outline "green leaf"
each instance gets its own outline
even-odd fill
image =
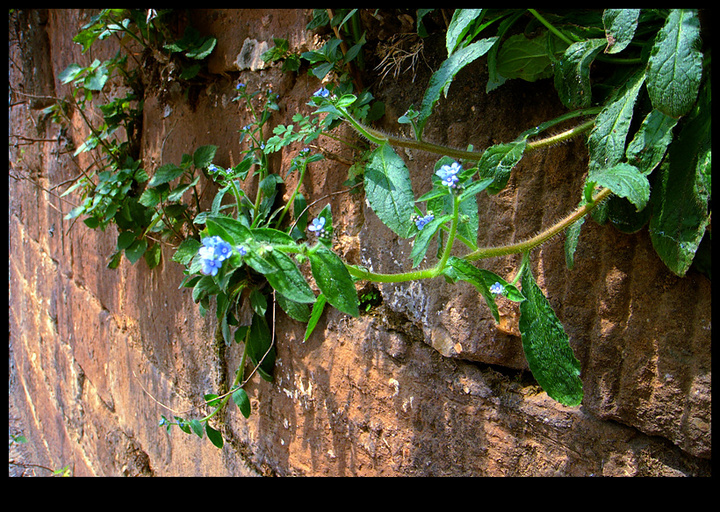
[[[540,36],[530,39],[523,34],[519,34],[508,37],[499,50],[497,56],[496,72],[508,80],[518,78],[530,82],[549,77],[553,75],[552,61],[548,53],[548,38],[551,37],[548,32],[543,32]]]
[[[204,430],[200,421],[196,419],[193,419],[188,422],[190,427],[195,434],[199,437],[202,438],[203,436]]]
[[[702,53],[697,49],[700,43],[700,23],[695,10],[685,9],[672,9],[663,27],[658,33],[649,59],[647,73],[647,89],[653,106],[667,115],[674,117],[680,117],[688,112],[696,100],[702,75]]]
[[[661,172],[653,193],[653,216],[650,221],[649,230],[654,248],[664,263],[678,276],[684,276],[689,268],[710,221],[709,200],[710,202],[709,173],[711,138],[711,112],[710,87],[708,83],[700,96],[697,107],[676,138],[669,146],[665,162],[660,167]]]
[[[618,53],[625,49],[631,42],[634,36],[638,23],[640,13],[640,9],[605,9],[603,13],[603,23],[608,43],[605,53],[612,54]]]
[[[304,337],[304,341],[307,341],[314,330],[316,326],[322,315],[325,306],[327,301],[324,295],[320,293],[317,298],[316,301],[312,307],[312,311],[307,325],[306,330]]]
[[[201,60],[209,56],[212,52],[215,47],[217,40],[212,37],[207,37],[201,45],[185,53],[186,57],[197,60]]]
[[[227,238],[228,243],[231,239],[235,245],[245,244],[253,239],[253,234],[247,226],[240,221],[233,218],[221,215],[214,215],[206,217],[206,225],[209,231],[213,231],[212,235],[213,234],[217,234],[214,231],[220,231],[214,226],[221,228],[225,234],[231,238]]]
[[[276,290],[287,298],[300,303],[314,303],[315,295],[291,258],[287,255],[269,245],[260,245],[259,248],[250,250],[244,258],[250,266],[258,272],[264,274],[269,284]]]
[[[404,162],[387,143],[379,146],[370,156],[364,175],[366,197],[372,209],[386,226],[403,238],[407,238],[412,232],[414,225],[412,219],[414,211],[414,197],[409,172]]]
[[[638,168],[645,175],[650,174],[662,160],[665,155],[668,146],[672,139],[672,131],[679,120],[664,114],[656,108],[647,114],[634,138],[628,145],[626,151],[626,157],[628,162]]]
[[[118,236],[117,245],[116,249],[119,251],[123,250],[130,246],[136,239],[135,233],[131,231],[122,231]]]
[[[139,239],[134,242],[128,247],[125,250],[125,254],[129,261],[134,264],[142,257],[146,250],[148,245],[146,239]]]
[[[143,256],[149,268],[152,269],[158,266],[162,258],[162,254],[161,247],[159,243],[154,243],[148,247]]]
[[[290,317],[300,322],[304,323],[308,322],[310,315],[310,308],[307,303],[299,303],[288,299],[280,293],[276,293],[275,295],[277,302],[285,313]]]
[[[248,344],[248,354],[253,364],[258,365],[258,372],[265,381],[272,382],[272,375],[275,359],[275,349],[272,343],[272,335],[266,321],[265,317],[254,314],[252,320],[247,340]]]
[[[645,79],[644,71],[640,71],[630,78],[625,87],[610,103],[606,105],[596,118],[594,127],[589,135],[587,144],[590,156],[589,167],[591,171],[611,167],[620,162],[625,153],[625,144],[632,117],[636,98]]]
[[[208,167],[212,163],[216,153],[218,147],[214,145],[208,145],[197,148],[193,155],[193,162],[195,167],[199,169],[203,169]]]
[[[585,216],[569,226],[565,232],[565,240],[564,249],[566,265],[569,270],[572,270],[574,266],[574,256],[577,246],[582,226],[585,221]],[[580,206],[584,205],[586,201],[582,200]]]
[[[597,55],[608,42],[604,39],[597,38],[574,43],[567,48],[562,57],[555,66],[554,83],[560,99],[566,107],[572,109],[588,107],[591,103],[592,97],[590,78],[590,66]]]
[[[416,122],[418,136],[421,134],[435,104],[442,93],[446,96],[450,85],[456,74],[464,67],[486,53],[493,45],[498,37],[491,37],[471,44],[455,52],[445,60],[437,71],[433,73],[427,88],[420,107],[419,115]]]
[[[425,256],[430,242],[438,230],[444,223],[449,221],[452,219],[452,215],[445,215],[440,217],[436,217],[422,228],[418,233],[414,241],[410,256],[413,263],[413,269],[421,263]]]
[[[636,211],[642,210],[646,205],[650,195],[650,186],[647,177],[635,167],[626,163],[619,163],[612,167],[595,172],[590,171],[587,180],[588,181],[610,189],[616,195],[627,199],[636,206]]]
[[[500,283],[504,287],[509,299],[521,303],[524,299],[523,294],[513,285],[493,272],[483,269],[479,269],[469,262],[465,260],[454,257],[449,257],[448,264],[455,272],[454,277],[472,284],[480,293],[483,297],[491,312],[496,322],[499,322],[499,314],[497,305],[495,301],[495,295],[490,291],[490,287],[496,283]]]
[[[58,77],[62,84],[66,84],[74,80],[85,68],[83,68],[77,64],[73,63],[63,70],[58,76]]]
[[[171,163],[170,164],[166,164],[158,168],[152,178],[148,183],[148,187],[155,187],[162,184],[170,182],[179,177],[185,172],[183,169]]]
[[[496,194],[502,190],[507,184],[512,170],[518,162],[522,159],[526,145],[526,138],[506,144],[498,144],[490,147],[484,151],[478,164],[478,174],[481,180],[488,178],[493,178],[493,182],[487,188],[488,194]]]
[[[208,438],[212,443],[212,444],[218,448],[222,448],[224,442],[222,436],[219,431],[214,429],[206,422],[206,431]]]
[[[460,44],[467,33],[470,26],[477,18],[482,16],[483,9],[456,9],[454,12],[446,33],[446,48],[449,57]]]
[[[248,396],[246,392],[243,388],[239,388],[232,394],[232,398],[234,402],[238,407],[245,418],[249,418],[251,411],[251,404]]]
[[[318,245],[317,249],[309,252],[308,256],[311,265],[312,273],[319,288],[330,304],[340,311],[355,317],[359,316],[357,294],[353,280],[343,262],[334,252],[322,245]]]
[[[528,263],[521,275],[522,292],[526,300],[520,303],[520,313],[519,326],[524,352],[530,369],[537,382],[550,397],[566,406],[579,406],[583,397],[582,382],[579,377],[581,368],[570,347],[568,337],[549,303],[535,281]]]

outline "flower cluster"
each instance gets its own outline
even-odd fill
[[[489,290],[492,294],[497,295],[502,295],[504,292],[504,287],[505,286],[501,285],[498,281],[491,286]]]
[[[201,270],[203,274],[215,276],[222,265],[223,261],[232,255],[232,249],[231,245],[223,240],[218,236],[213,236],[202,239],[203,245],[198,252],[201,258],[202,268]]]
[[[328,239],[329,235],[328,231],[325,229],[326,219],[325,217],[318,217],[312,220],[310,227],[308,225],[308,230],[314,233],[319,238],[324,239]]]
[[[430,211],[426,216],[414,215],[413,219],[418,229],[418,230],[422,230],[424,226],[431,222],[434,218],[434,214]]]
[[[440,178],[443,185],[454,189],[459,181],[458,175],[462,170],[461,164],[454,162],[448,166],[447,164],[440,167],[440,168],[435,174]]]
[[[314,93],[313,96],[319,97],[326,98],[330,95],[330,91],[326,88],[322,87]]]

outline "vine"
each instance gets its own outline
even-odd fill
[[[384,105],[362,86],[364,35],[358,9],[346,10],[316,10],[308,28],[330,27],[332,34],[320,49],[299,54],[291,52],[286,40],[278,38],[264,57],[267,62],[282,62],[283,72],[299,72],[306,61],[311,75],[324,83],[308,101],[314,116],[295,113],[292,126],[277,125],[266,141],[262,130],[277,107],[277,95],[269,91],[252,91],[238,82],[236,100],[254,120],[242,129],[243,159],[227,170],[214,163],[216,146],[201,147],[177,164],[164,164],[150,177],[118,142],[108,142],[118,119],[131,123],[133,111],[124,106],[143,99],[138,95],[106,109],[105,126],[94,130],[82,149],[103,148],[111,171],[97,171],[95,184],[86,172],[75,187],[85,186],[85,203],[69,216],[87,215],[86,225],[101,228],[113,221],[121,229],[113,267],[121,250],[133,263],[151,250],[142,244],[153,232],[179,240],[173,260],[185,266],[184,281],[203,315],[214,309],[225,344],[242,346],[242,358],[228,391],[204,395],[209,414],[195,418],[162,416],[159,425],[206,437],[220,448],[224,437],[210,422],[232,400],[246,418],[252,413],[245,385],[254,374],[271,382],[274,365],[276,305],[291,318],[307,324],[305,338],[311,335],[327,304],[355,318],[375,300],[369,292],[358,298],[357,281],[390,283],[439,278],[473,284],[498,322],[498,298],[519,302],[521,338],[530,371],[549,396],[566,406],[579,406],[583,397],[580,367],[561,323],[532,275],[530,251],[564,232],[566,263],[571,270],[582,226],[588,216],[629,233],[647,226],[658,257],[678,276],[684,276],[694,260],[703,261],[703,238],[710,238],[710,50],[701,48],[699,12],[692,10],[621,9],[552,11],[489,9],[456,9],[444,32],[447,57],[432,75],[419,108],[411,108],[397,121],[412,125],[414,139],[385,134],[370,125],[384,114]],[[370,144],[351,172],[348,192],[362,185],[368,205],[390,231],[412,241],[412,271],[381,273],[344,262],[333,250],[333,216],[328,203],[314,219],[308,218],[310,204],[300,191],[308,165],[325,157],[307,147],[324,137],[339,139],[333,130],[345,122]],[[447,95],[455,77],[467,65],[485,55],[488,69],[487,93],[509,81],[552,79],[566,113],[484,151],[454,149],[423,140],[423,132],[441,95]],[[497,194],[506,187],[512,171],[527,153],[578,137],[586,137],[590,167],[575,210],[528,240],[497,247],[478,247],[478,193]],[[431,189],[416,199],[406,163],[395,150],[408,148],[440,155],[433,169]],[[133,84],[133,76],[120,57],[110,62],[69,70],[62,77],[85,91],[100,91],[105,73],[115,69]],[[510,254],[522,254],[521,264],[510,280],[475,265],[478,260]],[[194,40],[191,33],[178,42],[163,47],[191,58],[205,57],[214,46],[213,39]],[[114,19],[119,13],[111,9],[95,20],[92,30],[105,34],[129,33],[131,23]],[[271,167],[267,155],[303,143],[284,176]],[[200,211],[196,188],[202,176],[220,187],[209,211]],[[150,42],[148,21],[136,13],[124,20],[135,21],[139,42]],[[279,188],[291,172],[299,177],[287,203],[280,201]],[[417,10],[418,35],[426,35],[432,9]],[[438,246],[435,265],[424,266],[432,242]],[[299,269],[308,264],[318,296]],[[575,127],[550,135],[550,129],[573,120]],[[245,193],[248,180],[258,183],[254,198]],[[187,191],[196,199],[189,205],[181,201]],[[456,244],[465,247],[463,255],[454,257]],[[119,110],[129,115],[114,119],[110,114]]]

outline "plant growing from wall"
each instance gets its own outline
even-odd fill
[[[251,412],[245,385],[255,373],[271,381],[275,355],[274,319],[277,305],[290,317],[306,324],[308,338],[327,304],[350,316],[358,316],[368,302],[358,299],[357,281],[393,283],[438,278],[471,283],[481,295],[497,321],[499,299],[519,302],[522,344],[533,376],[550,397],[567,406],[580,405],[583,396],[580,368],[563,327],[531,272],[531,250],[564,231],[567,268],[572,269],[583,222],[589,214],[599,223],[610,223],[626,233],[647,227],[659,258],[680,277],[703,256],[702,239],[710,236],[710,51],[701,52],[699,13],[693,10],[608,9],[603,11],[569,10],[557,13],[533,10],[459,9],[453,13],[445,35],[447,57],[431,77],[419,108],[410,108],[398,121],[412,125],[414,139],[389,135],[372,128],[368,94],[344,74],[349,52],[335,53],[340,41],[306,57],[315,77],[339,76],[336,84],[328,81],[308,100],[316,117],[296,115],[291,126],[275,126],[272,137],[265,141],[262,129],[277,106],[275,94],[249,90],[240,83],[236,100],[243,103],[255,121],[243,129],[243,161],[228,170],[212,163],[216,147],[200,148],[179,166],[169,164],[156,171],[138,203],[147,208],[170,198],[171,191],[162,187],[181,175],[188,190],[197,183],[189,168],[202,169],[220,186],[210,210],[186,218],[193,230],[179,245],[173,259],[186,266],[184,283],[205,315],[213,302],[224,344],[244,347],[241,362],[228,388],[204,397],[212,412],[199,419],[161,417],[161,425],[206,437],[221,448],[224,438],[209,422],[232,399],[246,418]],[[333,250],[333,217],[328,204],[311,220],[308,203],[300,190],[308,164],[322,157],[305,149],[298,152],[286,172],[300,175],[287,203],[280,201],[279,188],[287,176],[270,167],[267,156],[296,142],[310,143],[342,122],[348,123],[372,145],[361,177],[368,205],[389,230],[413,243],[410,272],[380,273],[342,261]],[[516,138],[479,151],[449,148],[424,140],[423,133],[438,102],[449,94],[454,77],[480,56],[487,56],[488,92],[513,79],[529,81],[551,78],[567,113],[524,132]],[[511,172],[526,154],[580,136],[587,136],[589,170],[575,210],[530,239],[499,247],[478,246],[478,193],[497,194],[507,186]],[[431,189],[416,199],[406,162],[398,155],[397,148],[410,148],[437,154]],[[521,266],[507,279],[475,265],[478,260],[511,254],[522,254]],[[276,49],[266,55],[269,61],[290,59],[289,49],[277,38]],[[576,126],[560,133],[551,133],[558,124],[574,120]],[[258,184],[253,198],[241,184],[250,179]],[[343,13],[341,27],[359,13],[354,10]],[[434,265],[425,265],[431,247],[435,247]],[[294,70],[299,60],[291,59],[287,72]],[[309,266],[312,283],[300,271]],[[136,176],[131,165],[124,178]]]

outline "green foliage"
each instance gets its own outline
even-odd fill
[[[238,84],[237,101],[254,119],[240,131],[240,163],[227,169],[215,164],[218,148],[209,144],[183,156],[180,163],[163,163],[150,174],[113,133],[141,119],[142,95],[140,90],[101,106],[104,122],[77,151],[104,150],[107,156],[106,167],[77,181],[70,191],[83,187],[84,203],[69,214],[71,218],[86,215],[85,224],[103,229],[113,221],[119,229],[118,245],[110,266],[118,266],[122,253],[133,263],[144,257],[150,267],[160,264],[158,239],[175,241],[173,260],[186,268],[183,282],[203,316],[212,311],[218,321],[218,343],[242,346],[243,358],[226,393],[205,393],[205,405],[213,410],[203,418],[161,417],[161,426],[175,426],[223,448],[223,436],[209,422],[232,399],[246,419],[252,412],[245,385],[254,374],[267,381],[274,379],[276,306],[305,327],[305,341],[314,333],[328,305],[349,316],[358,316],[381,302],[374,291],[358,296],[357,281],[399,282],[440,277],[473,285],[498,322],[498,300],[519,301],[521,341],[533,376],[550,397],[568,406],[579,406],[583,396],[580,366],[561,323],[530,272],[530,251],[564,230],[567,267],[571,269],[586,215],[631,232],[648,224],[655,251],[674,273],[683,276],[694,260],[709,226],[711,181],[709,58],[701,53],[699,21],[695,10],[552,10],[456,9],[444,37],[447,56],[430,78],[418,111],[411,107],[397,122],[413,125],[414,140],[384,134],[366,125],[384,114],[384,107],[361,84],[365,38],[358,10],[315,10],[307,29],[330,28],[333,34],[316,50],[294,54],[286,39],[274,38],[275,46],[262,56],[268,62],[280,62],[284,72],[306,72],[324,83],[307,102],[314,114],[294,113],[291,124],[268,127],[273,112],[279,109],[277,95]],[[368,205],[390,231],[412,242],[411,271],[384,275],[343,261],[332,248],[335,229],[329,203],[310,220],[312,203],[300,192],[308,166],[324,157],[309,150],[327,137],[340,140],[332,130],[345,121],[377,148],[363,152],[349,172],[348,186],[363,185]],[[502,247],[478,248],[478,193],[497,194],[506,188],[513,170],[529,152],[588,133],[588,174],[575,212],[529,239]],[[524,132],[513,141],[498,143],[481,152],[448,148],[421,140],[441,96],[448,97],[454,80],[467,66],[487,54],[488,93],[510,80],[552,80],[560,101],[570,111]],[[78,39],[85,51],[94,40],[116,34],[129,35],[188,61],[203,59],[213,50],[216,41],[189,28],[180,40],[168,41],[156,20],[109,9],[93,20]],[[118,69],[137,84],[123,57],[67,68],[59,78],[75,85],[79,105],[89,104]],[[440,154],[432,171],[430,189],[416,198],[408,166],[396,149],[404,147]],[[473,264],[479,259],[523,253],[522,264],[511,281]],[[212,180],[218,187],[209,209],[201,212],[195,188],[201,179]],[[286,170],[274,169],[268,156],[280,151],[293,155]],[[539,139],[551,128],[580,117],[585,120],[565,132]],[[431,10],[418,10],[417,33],[427,33],[421,21]],[[185,78],[197,77],[198,63],[192,63]],[[293,173],[297,178],[294,189],[283,190]],[[249,180],[257,184],[253,198],[247,193]],[[63,115],[60,106],[51,115]]]

